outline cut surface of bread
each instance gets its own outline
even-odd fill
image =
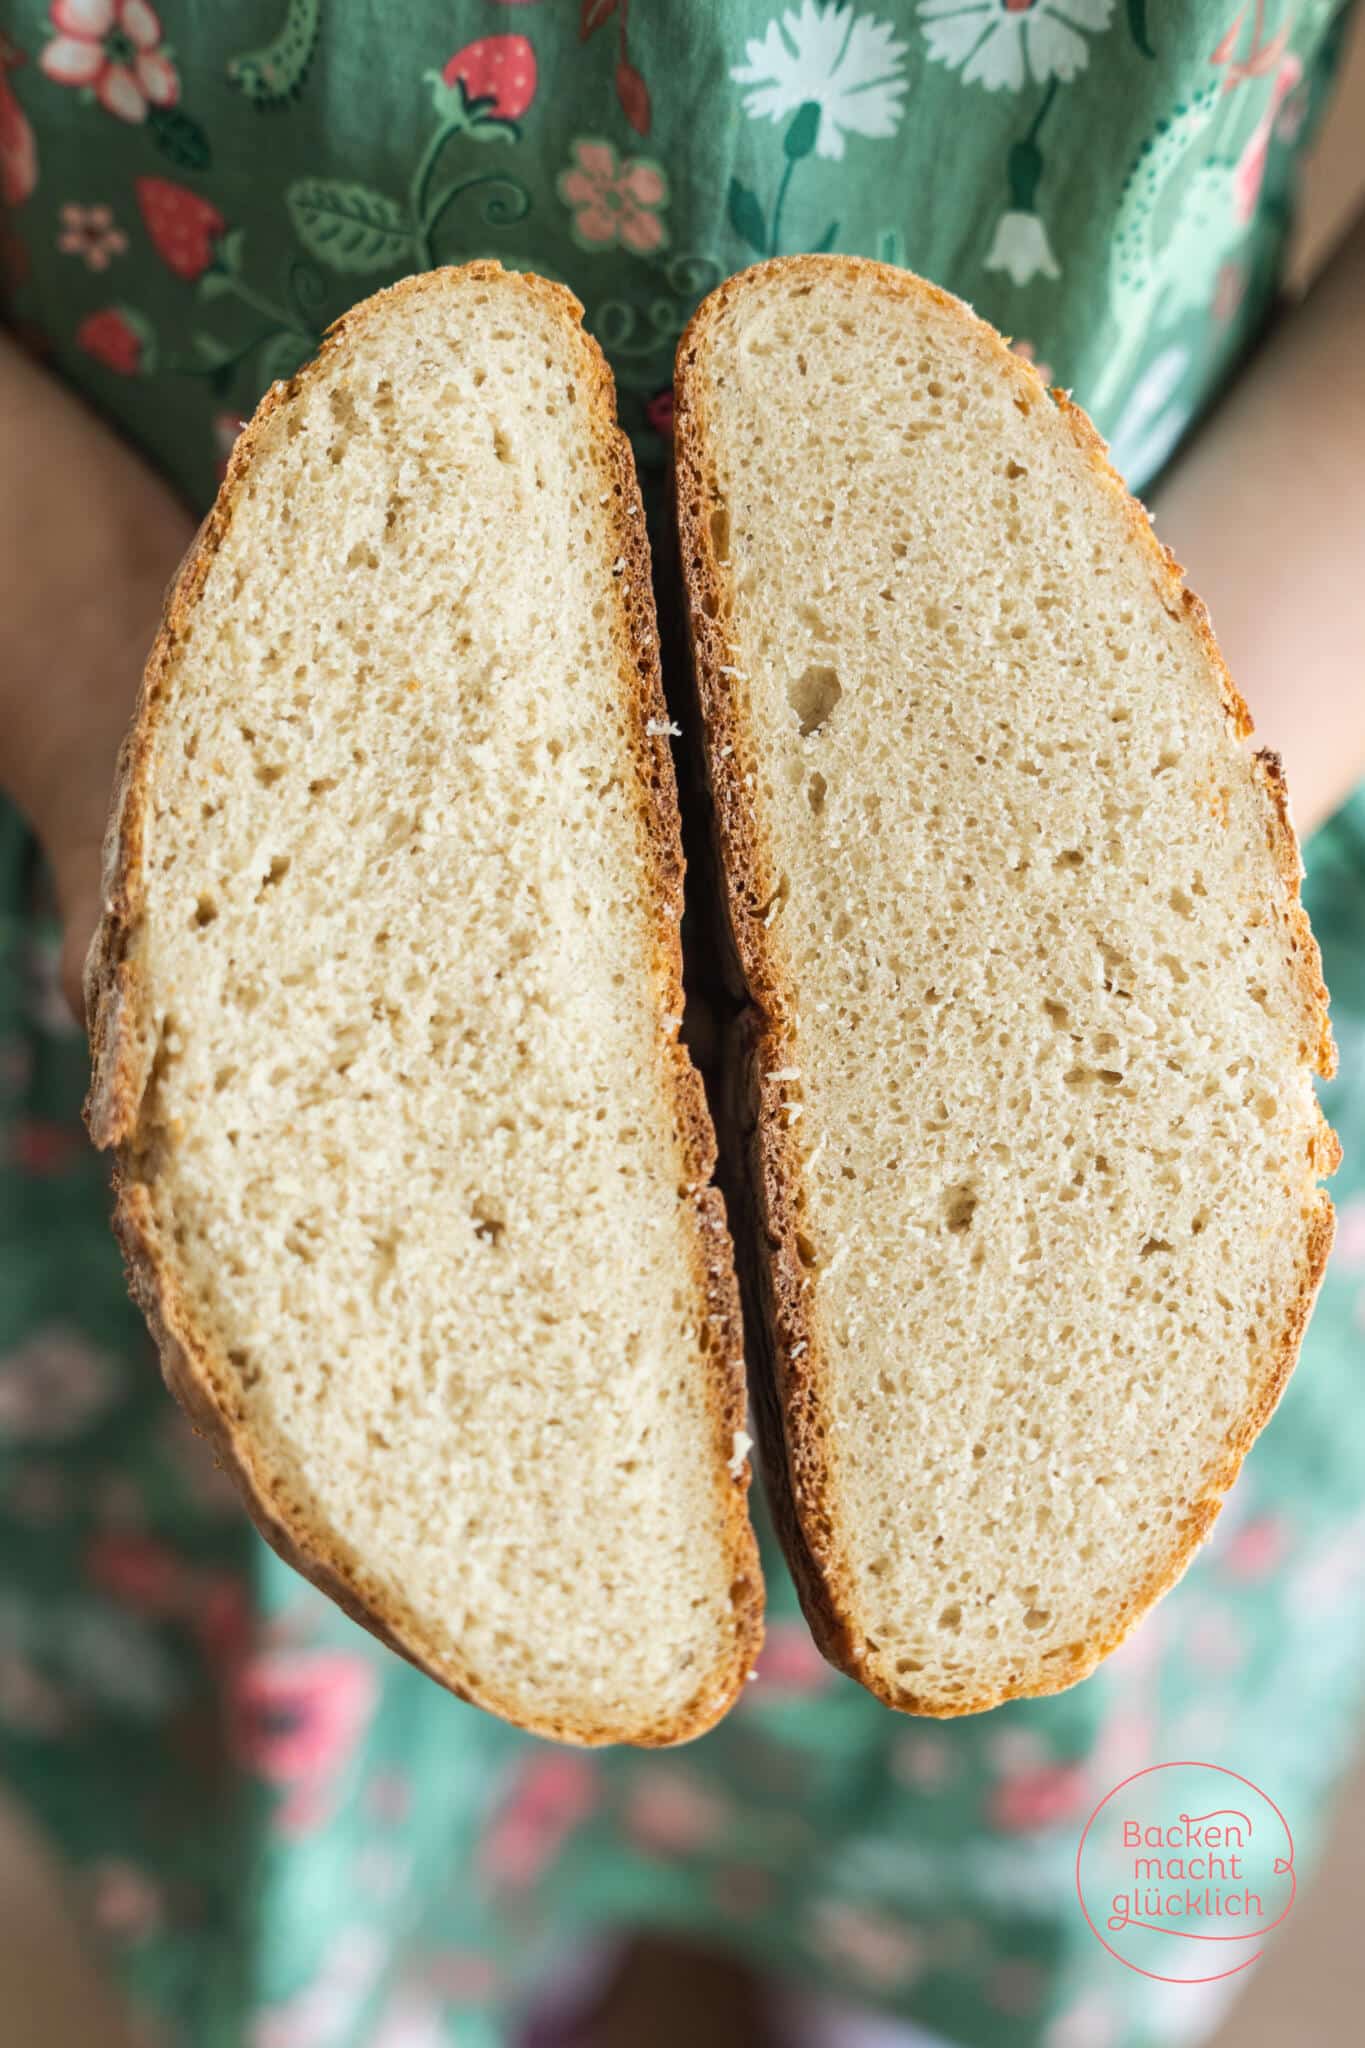
[[[679,1041],[682,860],[640,499],[605,365],[566,291],[483,263],[414,279],[353,310],[289,387],[277,385],[238,444],[220,498],[173,591],[125,754],[108,853],[105,919],[88,967],[95,1071],[88,1113],[96,1140],[118,1148],[118,1226],[171,1383],[226,1457],[269,1539],[362,1620],[458,1694],[540,1732],[582,1742],[683,1740],[713,1723],[749,1673],[762,1591],[748,1517],[740,1333],[729,1243],[702,1089]]]
[[[1333,1062],[1317,951],[1298,902],[1299,864],[1277,760],[1246,748],[1250,726],[1197,601],[1112,470],[1089,423],[965,307],[907,274],[844,258],[802,258],[760,266],[714,292],[681,342],[677,381],[678,494],[684,571],[730,921],[749,998],[751,1187],[760,1226],[766,1460],[789,1558],[822,1648],[892,1706],[948,1715],[1062,1687],[1085,1675],[1183,1569],[1285,1383],[1331,1240],[1331,1206],[1317,1182],[1338,1157],[1312,1088]]]

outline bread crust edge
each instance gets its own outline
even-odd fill
[[[675,368],[675,491],[682,574],[725,911],[747,995],[748,1200],[751,1213],[750,1337],[758,1351],[754,1405],[763,1468],[779,1535],[805,1617],[822,1655],[892,1709],[928,1718],[959,1718],[1018,1699],[1053,1695],[1089,1676],[1184,1573],[1214,1522],[1252,1444],[1274,1410],[1292,1372],[1333,1241],[1331,1198],[1319,1187],[1306,1210],[1299,1283],[1257,1393],[1159,1565],[1118,1604],[1106,1629],[1049,1669],[952,1697],[892,1688],[873,1667],[850,1598],[851,1577],[820,1444],[821,1336],[798,1238],[802,1193],[799,1159],[788,1136],[780,1081],[788,1050],[783,1021],[791,1008],[761,915],[777,887],[777,869],[744,797],[747,739],[722,672],[731,665],[721,625],[730,591],[712,538],[705,402],[699,356],[709,332],[742,293],[763,281],[843,274],[903,298],[923,299],[965,321],[1030,404],[1049,396],[1039,373],[963,302],[910,272],[863,258],[830,255],[775,258],[729,277],[701,303],[679,341]],[[1158,596],[1170,615],[1188,624],[1209,663],[1232,734],[1245,742],[1255,728],[1215,639],[1206,605],[1184,582],[1182,568],[1108,459],[1107,446],[1083,410],[1054,388],[1061,421],[1104,490],[1119,499],[1131,535],[1149,560]],[[1316,1027],[1308,1064],[1325,1079],[1337,1070],[1319,951],[1300,898],[1302,864],[1279,756],[1262,750],[1248,764],[1265,802],[1265,831],[1283,895],[1277,905],[1305,1013]],[[1317,1176],[1333,1172],[1341,1146],[1319,1110],[1313,1162]]]
[[[630,743],[639,792],[639,842],[657,918],[653,972],[660,1012],[681,1018],[683,1004],[680,920],[684,865],[643,510],[630,445],[617,423],[614,381],[597,342],[582,329],[582,305],[563,285],[482,261],[412,276],[358,303],[329,328],[317,355],[288,380],[271,386],[234,446],[219,492],[170,586],[129,729],[120,752],[103,855],[102,915],[87,958],[84,983],[92,1061],[85,1120],[96,1147],[114,1150],[115,1232],[122,1248],[130,1293],[148,1321],[168,1386],[233,1480],[258,1531],[279,1555],[378,1639],[453,1694],[535,1734],[575,1745],[669,1746],[701,1736],[727,1712],[747,1680],[762,1641],[763,1585],[747,1501],[752,1471],[747,1458],[733,1468],[746,1411],[739,1296],[723,1198],[713,1184],[715,1138],[700,1078],[676,1036],[666,1044],[667,1082],[693,1219],[695,1282],[713,1344],[704,1359],[718,1483],[722,1485],[722,1541],[730,1572],[733,1623],[725,1657],[701,1680],[684,1708],[631,1727],[525,1713],[453,1660],[441,1661],[380,1591],[370,1599],[356,1586],[361,1568],[262,1470],[240,1407],[234,1412],[227,1386],[230,1371],[192,1309],[137,1168],[139,1117],[157,1052],[137,944],[144,908],[142,864],[156,730],[174,685],[180,645],[268,425],[346,344],[359,325],[381,316],[395,301],[452,289],[455,278],[528,290],[575,331],[588,371],[586,405],[596,429],[622,576],[613,580],[621,654],[620,680],[631,709]]]

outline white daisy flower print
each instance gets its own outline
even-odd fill
[[[961,71],[964,83],[979,83],[989,90],[1020,91],[1027,83],[1068,82],[1088,66],[1089,51],[1085,35],[1103,32],[1110,24],[1115,0],[921,0],[919,12],[931,60]]]
[[[742,99],[748,116],[780,123],[802,105],[814,103],[820,111],[815,153],[836,161],[844,158],[846,133],[880,140],[893,136],[900,123],[907,84],[902,68],[907,46],[895,37],[894,24],[857,12],[843,0],[805,0],[769,22],[765,37],[748,39],[745,63],[731,68],[730,77],[748,89]]]

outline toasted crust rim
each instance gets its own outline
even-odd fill
[[[792,1006],[761,914],[777,886],[777,866],[760,835],[743,787],[753,755],[723,672],[732,664],[720,625],[733,594],[712,536],[713,486],[708,465],[702,358],[710,333],[745,293],[775,278],[809,280],[837,273],[850,285],[928,302],[964,321],[1030,404],[1046,393],[1039,374],[963,302],[912,273],[866,259],[831,255],[772,258],[726,280],[703,301],[679,341],[675,370],[675,488],[683,584],[725,910],[750,1012],[741,1030],[747,1092],[749,1245],[740,1246],[746,1277],[759,1449],[779,1535],[808,1624],[825,1657],[895,1710],[933,1718],[958,1718],[1020,1698],[1054,1695],[1091,1674],[1183,1573],[1207,1536],[1247,1452],[1287,1385],[1328,1258],[1334,1229],[1331,1199],[1319,1188],[1306,1216],[1299,1285],[1259,1389],[1159,1566],[1116,1607],[1109,1629],[1048,1669],[962,1697],[894,1690],[878,1680],[850,1599],[851,1575],[822,1449],[822,1341],[812,1278],[801,1259],[799,1227],[803,1194],[798,1156],[783,1117],[780,1075],[791,1057],[787,1034]],[[1228,672],[1202,600],[1185,586],[1182,569],[1108,459],[1106,445],[1083,410],[1054,389],[1062,422],[1104,489],[1120,499],[1131,535],[1148,557],[1158,595],[1172,617],[1186,621],[1209,661],[1229,728],[1240,742],[1250,737],[1254,723]],[[1302,866],[1279,756],[1264,751],[1251,757],[1250,771],[1264,798],[1266,836],[1283,894],[1275,909],[1283,924],[1306,1012],[1317,1026],[1309,1064],[1325,1079],[1337,1069],[1320,957],[1300,896]],[[1318,1175],[1331,1174],[1342,1155],[1334,1132],[1320,1119],[1313,1158]]]
[[[574,330],[585,357],[586,385],[623,574],[613,579],[623,686],[632,708],[631,745],[639,792],[640,849],[656,911],[655,974],[660,1012],[681,1018],[683,1004],[680,923],[684,866],[642,502],[629,443],[617,425],[614,382],[598,344],[581,329],[582,306],[564,286],[487,261],[412,276],[356,305],[329,329],[317,357],[268,391],[233,449],[221,489],[167,594],[162,625],[151,650],[131,726],[121,749],[104,855],[103,913],[84,970],[93,1070],[84,1114],[95,1145],[115,1151],[115,1230],[123,1250],[130,1292],[148,1320],[168,1385],[234,1480],[260,1533],[276,1552],[385,1644],[459,1697],[539,1735],[588,1747],[619,1741],[650,1748],[692,1740],[720,1720],[745,1684],[762,1640],[763,1586],[748,1508],[749,1462],[733,1469],[733,1450],[746,1418],[739,1295],[723,1199],[712,1184],[716,1141],[700,1078],[676,1038],[667,1045],[667,1083],[693,1216],[694,1282],[704,1300],[711,1337],[708,1400],[732,1589],[733,1626],[725,1658],[699,1682],[685,1708],[628,1728],[525,1713],[453,1658],[442,1660],[378,1588],[368,1594],[360,1562],[267,1473],[227,1385],[226,1362],[193,1311],[138,1170],[138,1125],[156,1047],[137,946],[145,899],[142,860],[157,727],[175,684],[179,647],[269,423],[365,323],[381,317],[396,301],[458,290],[465,282],[530,292]]]

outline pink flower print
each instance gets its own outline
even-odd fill
[[[833,1671],[820,1654],[803,1622],[777,1622],[770,1623],[756,1666],[759,1681],[754,1694],[761,1703],[768,1689],[807,1695],[822,1690],[832,1681]]]
[[[373,1711],[378,1687],[373,1668],[363,1656],[327,1650],[271,1649],[248,1659],[237,1674],[232,1703],[236,1750],[246,1767],[290,1794],[275,1818],[283,1831],[295,1834],[323,1819],[337,1781],[356,1748]]]
[[[720,1832],[726,1818],[726,1806],[709,1791],[686,1773],[657,1766],[636,1781],[626,1806],[625,1829],[629,1840],[646,1854],[663,1858],[682,1858],[702,1848]]]
[[[905,1986],[918,1972],[921,1959],[919,1945],[912,1931],[890,1915],[869,1909],[834,1903],[820,1907],[815,1914],[811,1946],[824,1957],[849,1971],[866,1984],[884,1991]]]
[[[74,1332],[50,1327],[0,1359],[0,1442],[62,1442],[78,1434],[106,1409],[113,1397],[112,1377],[104,1358]]]
[[[91,1912],[96,1927],[104,1934],[122,1943],[133,1944],[144,1940],[157,1929],[163,1916],[160,1891],[143,1872],[128,1862],[110,1859],[95,1864],[86,1873],[91,1895]]]
[[[619,243],[634,253],[646,254],[664,247],[668,236],[658,211],[667,204],[668,190],[664,170],[652,161],[636,158],[620,161],[611,142],[599,139],[581,139],[572,144],[573,166],[559,175],[558,194],[573,211],[573,234],[580,246],[590,250],[603,250]]]
[[[1044,384],[1050,387],[1053,382],[1054,373],[1051,366],[1037,358],[1035,343],[1026,339],[1020,339],[1011,343],[1012,352],[1025,361],[1031,364]]]
[[[104,272],[112,258],[125,252],[128,245],[126,236],[114,223],[112,209],[104,204],[86,206],[67,202],[60,210],[61,227],[57,245],[60,252],[80,257],[87,269],[93,272]]]
[[[989,1801],[988,1813],[991,1824],[1003,1832],[1027,1832],[1054,1827],[1082,1812],[1087,1796],[1087,1776],[1081,1766],[1055,1764],[1016,1773],[998,1783]]]
[[[1224,1574],[1242,1581],[1259,1581],[1274,1572],[1289,1548],[1289,1532],[1283,1521],[1274,1515],[1267,1514],[1253,1517],[1229,1535],[1220,1548],[1219,1563]]]
[[[486,1833],[480,1858],[486,1875],[494,1884],[514,1888],[528,1887],[551,1862],[575,1827],[586,1817],[597,1801],[596,1773],[586,1759],[570,1754],[534,1755],[518,1775],[513,1790]]]
[[[1301,61],[1292,52],[1284,55],[1275,74],[1267,106],[1246,144],[1233,174],[1234,203],[1237,216],[1243,223],[1249,223],[1255,212],[1265,172],[1270,138],[1282,103],[1298,84],[1303,75]]]
[[[0,202],[11,209],[20,206],[32,194],[37,182],[38,168],[35,139],[32,128],[6,76],[7,72],[20,66],[25,60],[22,52],[0,32]]]
[[[161,21],[147,0],[52,0],[50,18],[57,35],[47,44],[38,62],[51,80],[66,86],[92,88],[99,103],[109,112],[127,123],[142,123],[149,105],[166,108],[177,103],[180,87],[177,71],[163,50]]]

